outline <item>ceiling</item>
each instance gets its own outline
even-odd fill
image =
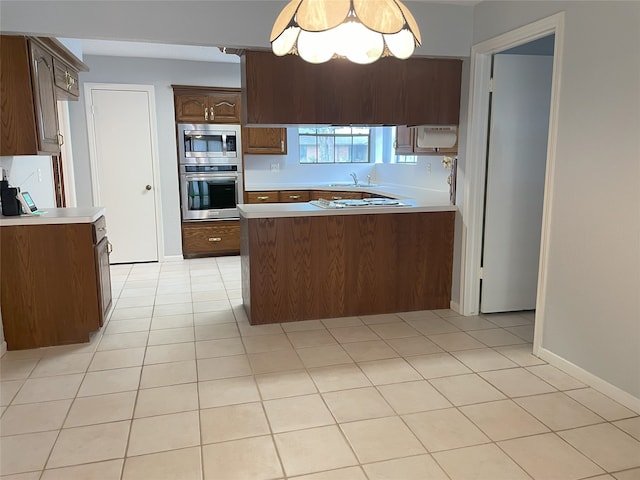
[[[222,53],[218,47],[193,46],[185,45],[174,45],[153,43],[89,39],[82,39],[82,55],[91,55],[166,59],[229,63],[241,63],[237,55]],[[476,5],[483,0],[411,0],[422,2],[467,5]]]
[[[222,53],[218,47],[213,47],[178,45],[122,41],[101,40],[86,39],[82,41],[82,51],[83,55],[95,55],[128,57],[151,58],[170,59],[228,63],[240,63],[240,58],[236,55]]]

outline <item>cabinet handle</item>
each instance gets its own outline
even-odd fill
[[[340,200],[343,198],[339,196],[334,196],[333,195],[332,200]]]
[[[106,231],[106,228],[104,227],[101,227],[97,228],[98,233],[99,232],[103,232]]]
[[[207,240],[210,242],[218,242],[222,241],[222,238],[220,237],[211,237]]]
[[[300,195],[290,195],[289,198],[290,199],[296,200],[300,198]]]
[[[284,140],[281,140],[281,152],[284,152]]]
[[[113,249],[113,244],[112,246],[111,242],[107,241],[107,253],[110,254],[112,253]]]
[[[269,199],[269,197],[267,196],[259,196],[258,195],[257,200],[261,201],[265,201]]]
[[[214,121],[215,118],[214,107],[212,107],[214,106],[210,107],[210,120],[213,121]]]
[[[237,105],[235,103],[231,103],[226,101],[222,101],[215,104],[213,105],[217,107],[224,105],[228,106],[232,108],[233,108]]]
[[[205,121],[208,121],[208,109],[205,105],[204,110],[204,117]]]
[[[57,135],[58,145],[61,146],[64,144],[64,138],[62,134],[58,133]]]

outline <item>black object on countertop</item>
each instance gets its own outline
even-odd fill
[[[2,190],[0,194],[2,206],[2,214],[5,216],[16,216],[21,214],[22,210],[20,202],[18,199],[18,188],[7,187]]]

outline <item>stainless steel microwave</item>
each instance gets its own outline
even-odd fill
[[[184,164],[209,164],[213,163],[230,164],[240,163],[242,154],[240,125],[204,124],[178,124],[178,133],[179,163]]]

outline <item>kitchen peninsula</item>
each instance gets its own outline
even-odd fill
[[[109,262],[110,244],[108,240],[104,208],[52,208],[40,215],[0,216],[0,266],[1,304],[5,338],[9,350],[26,349],[75,343],[87,342],[91,334],[102,326],[112,302]]]
[[[241,253],[243,302],[251,324],[259,324],[408,311],[449,308],[451,293],[455,207],[416,199],[402,199],[401,205],[322,208],[310,203],[283,203],[247,204],[239,206],[241,221]]]

